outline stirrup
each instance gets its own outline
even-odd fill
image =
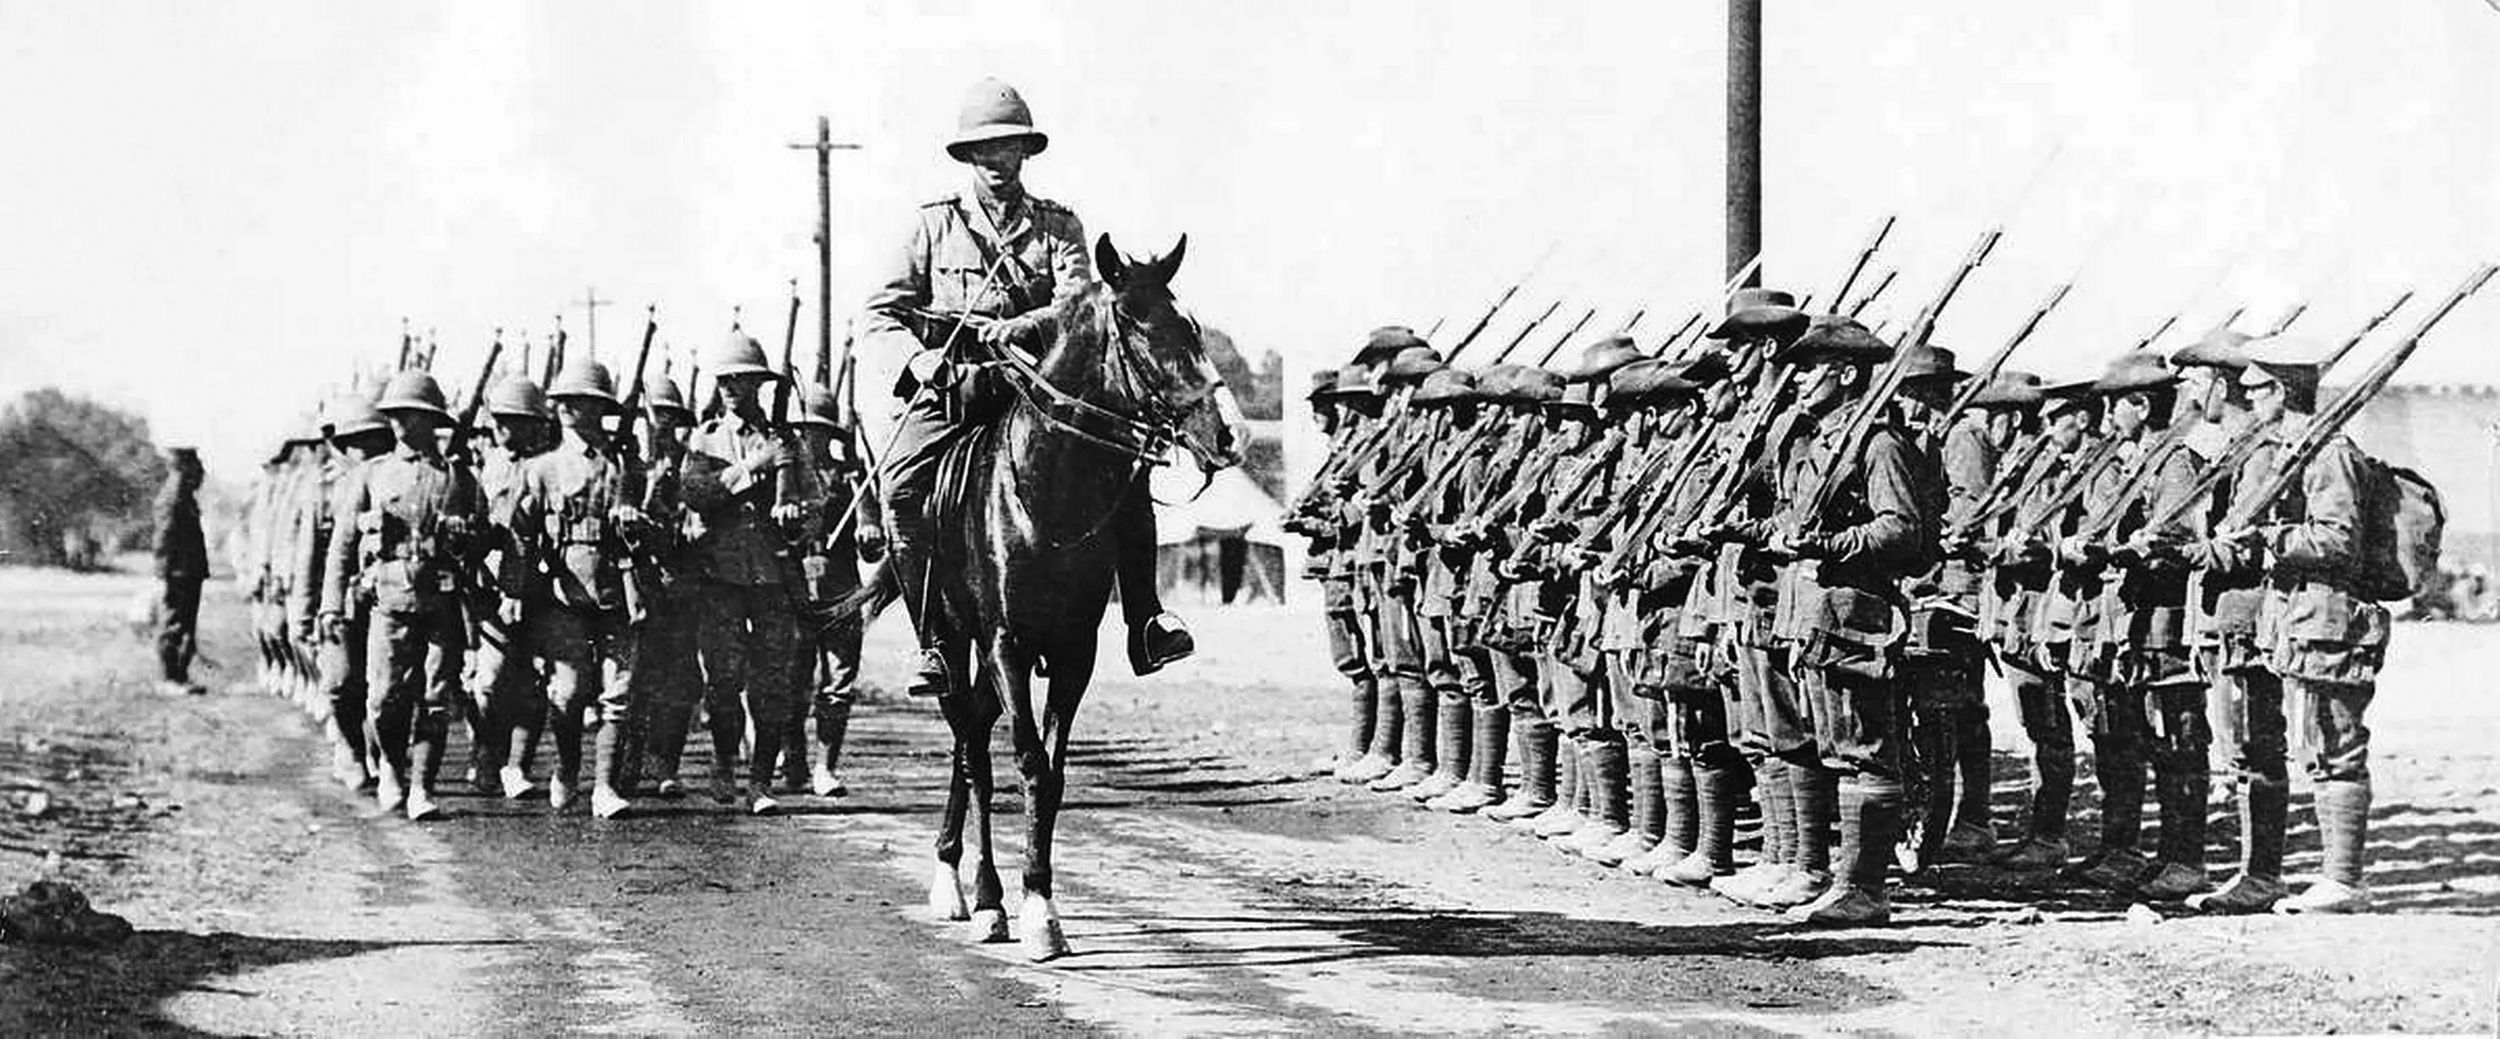
[[[921,650],[921,657],[918,670],[906,687],[906,694],[912,697],[934,698],[943,696],[953,687],[951,669],[943,653],[935,647],[923,646]]]

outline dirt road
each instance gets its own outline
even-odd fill
[[[75,881],[143,929],[129,947],[82,953],[0,946],[0,1032],[495,1034],[848,1031],[947,1034],[1595,1031],[1802,1034],[1872,1031],[1936,1034],[2491,1030],[2500,905],[2500,760],[2489,701],[2441,699],[2500,662],[2490,630],[2406,630],[2378,725],[2382,786],[2373,851],[2386,915],[2318,921],[2154,919],[2074,891],[2016,890],[1990,874],[1955,870],[1904,894],[1896,928],[1801,934],[1766,916],[1564,858],[1533,839],[1310,778],[1333,733],[1334,684],[1306,616],[1279,610],[1192,610],[1205,652],[1156,681],[1107,680],[1088,704],[1060,847],[1061,904],[1077,956],[1040,968],[921,909],[944,745],[926,704],[881,700],[855,726],[849,799],[796,798],[785,817],[749,819],[691,798],[609,822],[461,795],[455,820],[421,827],[381,817],[325,780],[309,724],[290,704],[236,688],[202,699],[162,700],[145,688],[146,652],[117,619],[132,581],[0,572],[0,884],[50,871]],[[225,681],[246,678],[238,604],[216,589],[207,629]],[[895,634],[880,630],[869,649],[871,680],[894,688]],[[1998,797],[2011,811],[2023,774],[2012,753],[2001,756]],[[19,810],[37,787],[55,803],[40,819]]]

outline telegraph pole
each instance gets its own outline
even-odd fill
[[[587,356],[594,361],[598,356],[596,333],[596,311],[600,307],[612,304],[612,300],[598,298],[595,287],[590,287],[580,302],[585,308],[586,316],[586,326]]]
[[[1727,110],[1725,208],[1726,236],[1725,277],[1733,278],[1760,253],[1762,238],[1761,215],[1761,36],[1762,0],[1728,0]],[[1761,285],[1761,273],[1758,267],[1740,287]]]
[[[818,309],[819,341],[816,354],[816,372],[819,383],[830,388],[833,378],[833,336],[832,332],[830,219],[831,203],[830,180],[830,156],[834,150],[856,150],[861,146],[851,143],[836,143],[831,138],[828,117],[819,115],[814,142],[787,144],[790,149],[814,151],[816,160],[819,214],[815,238],[819,262],[819,305]]]

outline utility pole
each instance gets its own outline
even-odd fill
[[[585,308],[587,329],[586,334],[588,357],[594,361],[598,356],[596,333],[596,310],[600,307],[609,305],[614,301],[598,298],[595,287],[590,287],[580,302]]]
[[[819,263],[819,341],[816,356],[816,376],[820,384],[830,388],[833,377],[833,337],[832,333],[830,217],[831,205],[830,178],[830,156],[834,150],[856,150],[861,146],[851,143],[838,143],[831,140],[829,119],[822,115],[818,116],[815,141],[787,144],[790,149],[814,151],[816,159],[819,217],[815,234]]]
[[[1725,217],[1726,223],[1726,277],[1733,278],[1760,253],[1762,239],[1761,210],[1761,38],[1762,0],[1728,0],[1728,14]],[[1761,273],[1758,267],[1740,287],[1761,285]]]

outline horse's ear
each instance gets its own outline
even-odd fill
[[[1116,290],[1123,288],[1130,272],[1127,263],[1113,245],[1107,234],[1098,235],[1094,251],[1094,260],[1099,277]]]
[[[1138,273],[1144,279],[1156,285],[1168,285],[1176,273],[1185,255],[1188,237],[1184,233],[1171,251],[1161,257],[1142,265]]]

